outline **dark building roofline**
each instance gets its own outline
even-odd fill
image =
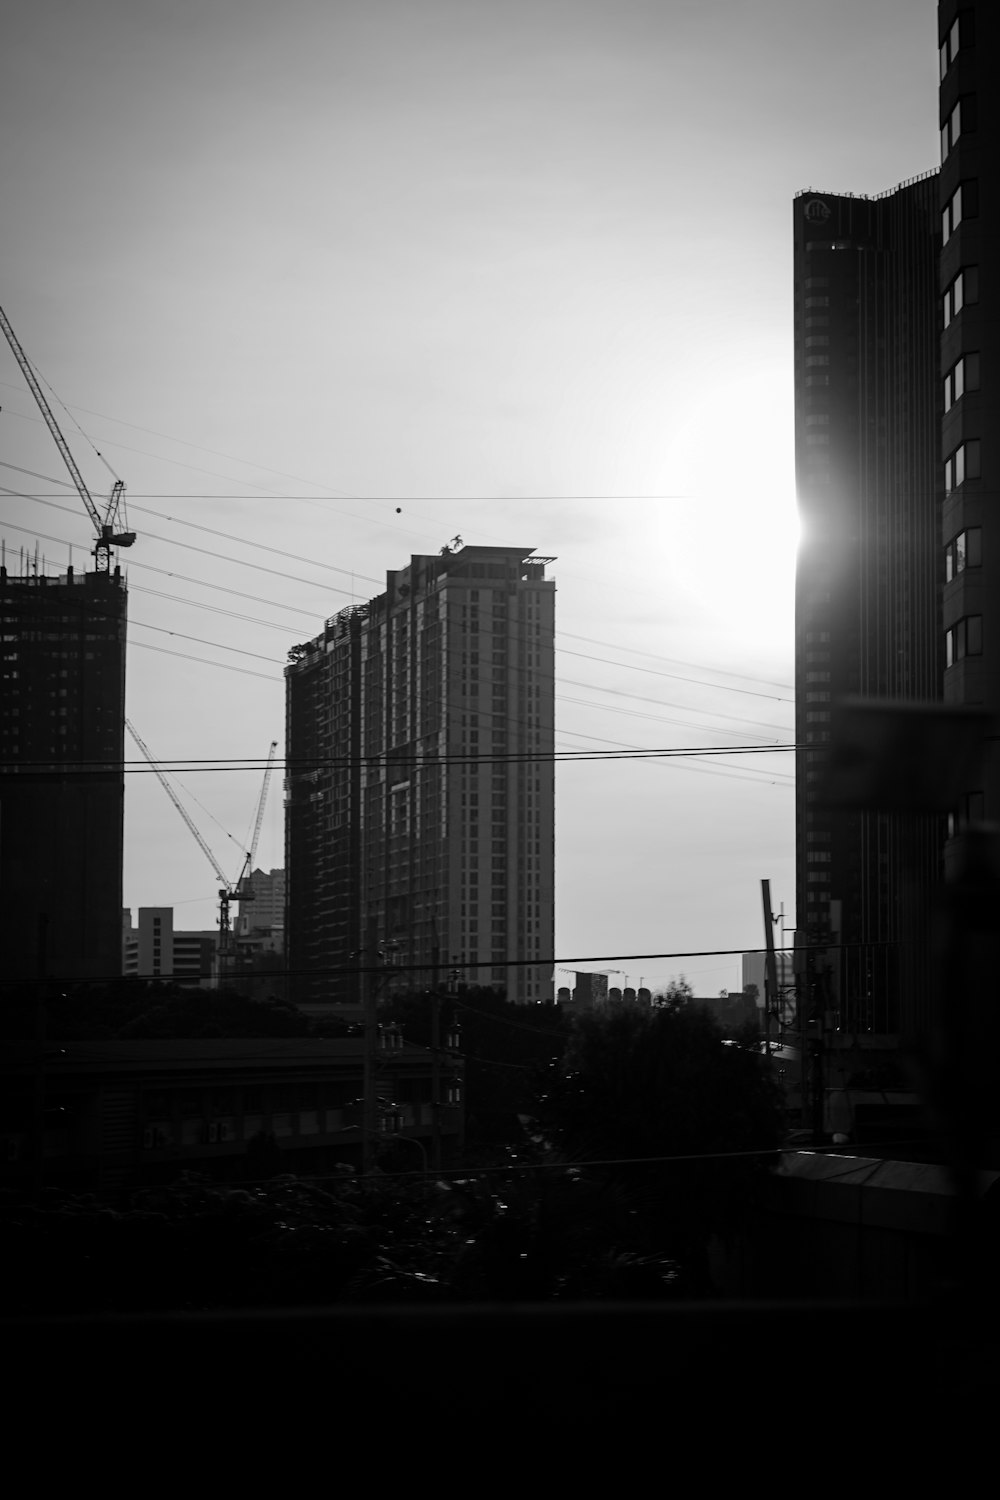
[[[873,194],[825,190],[808,187],[797,191],[794,195],[793,201],[806,196],[832,197],[873,202],[887,198],[910,186],[938,175],[941,168],[933,167],[901,181],[892,187]]]

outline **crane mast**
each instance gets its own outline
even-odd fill
[[[121,480],[115,481],[108,501],[103,519],[100,514],[51,409],[33,368],[16,336],[4,310],[0,306],[0,324],[32,394],[46,423],[94,526],[96,536],[94,553],[97,572],[110,571],[110,553],[113,548],[132,546],[136,539],[135,532],[117,530],[119,510],[123,502],[125,486]]]

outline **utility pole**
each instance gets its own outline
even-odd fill
[[[378,1133],[377,1088],[376,1070],[379,1045],[378,1010],[378,984],[383,970],[373,969],[362,973],[364,1005],[363,1092],[362,1123],[362,1166],[365,1175],[374,1169]],[[371,956],[385,968],[389,967],[391,956],[388,950],[394,945],[384,944],[371,951]],[[363,958],[367,950],[358,950],[351,957]]]
[[[377,1103],[375,1077],[377,1037],[377,1004],[375,975],[363,974],[362,979],[364,987],[364,1023],[362,1113],[362,1171],[366,1176],[374,1167]]]
[[[778,987],[774,940],[774,917],[772,913],[769,879],[761,879],[765,940],[765,1057],[770,1058],[770,1017],[778,995]]]
[[[440,1057],[440,997],[436,991],[431,991],[432,1098],[432,1147],[431,1158],[434,1171],[440,1172],[442,1164],[441,1140]]]
[[[36,1199],[44,1186],[45,1063],[47,952],[49,918],[47,913],[41,913],[38,918],[36,971],[37,976],[35,1012],[35,1044],[36,1050],[32,1145],[32,1187]]]
[[[442,1164],[442,1145],[441,1112],[443,1105],[441,1098],[441,1040],[440,1017],[441,997],[436,989],[429,992],[431,1016],[432,1102],[432,1143],[431,1160],[434,1171],[440,1171]],[[460,971],[456,968],[450,971],[447,984],[449,998],[456,995]],[[454,1020],[449,1028],[448,1051],[453,1052],[458,1044],[459,1029]]]

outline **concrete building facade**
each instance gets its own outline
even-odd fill
[[[412,556],[408,567],[388,573],[384,594],[329,618],[321,635],[292,651],[286,673],[286,944],[292,998],[301,1004],[357,1003],[367,981],[387,990],[429,986],[459,966],[467,983],[505,986],[509,998],[522,1002],[551,999],[554,901],[553,656],[555,583],[544,575],[547,560],[522,547],[465,547],[458,540],[435,556]]]
[[[213,987],[218,983],[218,930],[175,931],[173,907],[159,908],[137,908],[137,922],[133,926],[130,908],[123,909],[122,954],[122,972],[124,976],[152,979],[160,978],[188,986]]]
[[[978,763],[971,768],[949,822],[945,859],[948,870],[959,869],[969,829],[1000,824],[1000,519],[995,510],[1000,481],[1000,426],[996,418],[1000,389],[1000,108],[994,74],[1000,57],[1000,15],[994,5],[946,0],[939,5],[941,162],[939,202],[943,242],[939,269],[942,504],[939,535],[943,572],[944,699],[947,704],[985,711],[989,718]]]

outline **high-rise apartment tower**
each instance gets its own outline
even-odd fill
[[[939,6],[941,155],[940,200],[943,239],[939,287],[941,299],[940,367],[943,500],[939,541],[943,554],[944,696],[946,703],[985,711],[990,720],[979,759],[950,818],[944,858],[950,870],[960,867],[965,832],[972,825],[1000,826],[1000,516],[996,513],[1000,488],[1000,103],[995,74],[1000,61],[1000,11],[986,0],[966,5],[947,0]]]
[[[408,567],[388,573],[385,593],[330,617],[321,635],[292,651],[286,674],[286,942],[292,998],[302,1004],[355,1003],[362,993],[357,969],[392,963],[380,990],[429,988],[457,966],[467,982],[505,987],[508,997],[523,1003],[551,998],[554,870],[553,657],[555,583],[544,576],[547,562],[526,548],[462,546],[458,539],[438,555],[412,556]]]
[[[121,929],[124,795],[123,754],[127,590],[119,570],[50,576],[22,567],[17,576],[0,566],[0,897],[5,923],[5,974],[12,979],[83,979],[115,976],[121,973]]]

